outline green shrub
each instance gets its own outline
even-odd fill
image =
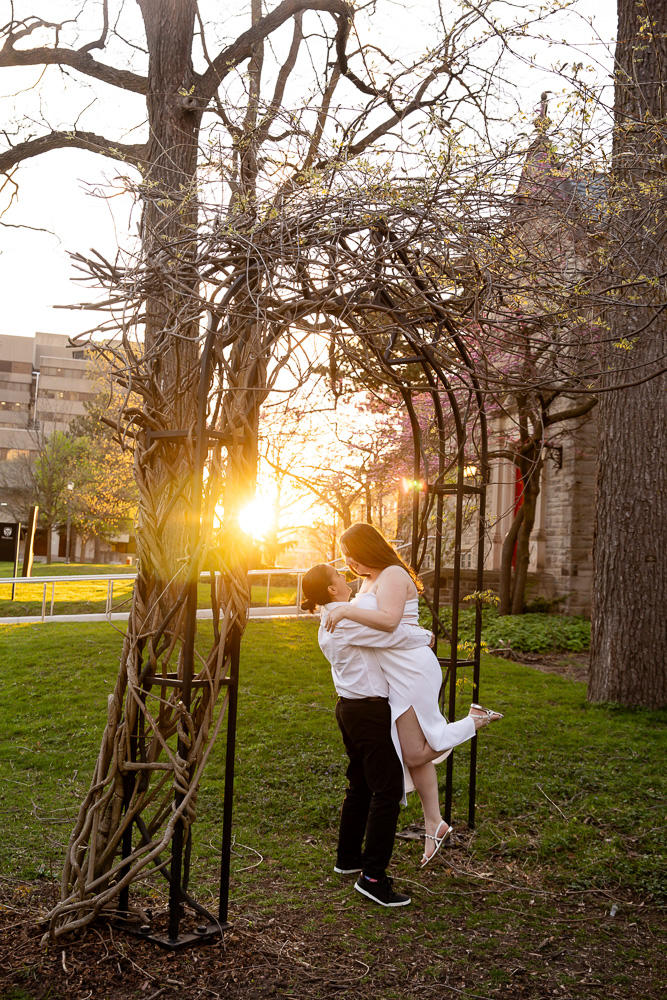
[[[542,613],[529,613],[516,616],[499,616],[495,607],[485,607],[482,612],[482,641],[491,650],[506,648],[519,652],[538,653],[567,651],[572,652],[583,652],[589,648],[591,627],[588,620],[580,617],[553,615]],[[466,608],[459,611],[459,643],[470,643],[474,642],[475,608]],[[447,630],[451,628],[451,607],[441,610],[440,617]],[[430,628],[430,614],[425,607],[422,613],[423,624]]]

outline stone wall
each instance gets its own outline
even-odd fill
[[[527,603],[539,596],[564,598],[556,610],[566,614],[591,615],[592,554],[595,502],[597,426],[595,409],[586,418],[553,426],[549,449],[544,463],[535,524],[531,537],[529,574],[526,597]],[[497,592],[503,540],[510,526],[516,507],[516,475],[514,467],[507,459],[492,463],[491,481],[487,494],[487,515],[488,525],[485,549],[485,587]],[[462,596],[474,590],[474,571],[471,567],[476,563],[476,529],[472,527],[464,532],[462,545]],[[500,422],[491,429],[492,444],[512,425]],[[451,569],[443,570],[443,586],[451,596]]]
[[[528,602],[540,596],[550,600],[557,594],[556,587],[557,581],[555,577],[548,573],[542,572],[531,572],[528,574],[527,595]],[[453,576],[454,572],[452,567],[442,567],[440,575],[440,603],[441,607],[452,603],[453,593]],[[476,570],[462,569],[460,573],[460,603],[476,590]],[[497,593],[499,585],[499,570],[484,570],[484,578],[483,589],[489,589]],[[431,596],[433,591],[434,570],[423,571],[420,576],[427,590]],[[466,600],[465,605],[471,605]]]
[[[593,567],[592,559],[595,501],[597,424],[594,410],[591,417],[560,438],[559,444],[562,448],[562,467],[558,470],[552,461],[547,460],[543,477],[544,505],[545,569],[555,580],[555,596],[566,598],[560,606],[563,613],[590,615]]]

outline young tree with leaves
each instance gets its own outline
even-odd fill
[[[121,448],[108,422],[108,394],[86,404],[86,414],[73,420],[67,432],[79,450],[71,503],[71,521],[85,549],[85,542],[91,539],[95,542],[94,562],[100,561],[100,542],[123,532],[133,532],[138,498],[133,473],[133,456],[130,450]]]
[[[39,523],[47,530],[47,561],[51,556],[53,545],[53,533],[56,528],[61,529],[71,521],[74,505],[74,499],[79,473],[85,450],[83,441],[71,438],[67,433],[57,430],[48,435],[35,431],[36,450],[20,460],[21,490],[28,506],[36,503],[39,508]]]

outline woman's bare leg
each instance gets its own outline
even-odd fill
[[[431,837],[442,836],[448,829],[440,811],[437,776],[433,760],[442,755],[443,750],[434,750],[425,738],[414,709],[410,706],[396,721],[398,735],[404,762],[409,769],[423,808],[426,833]],[[489,717],[484,713],[471,708],[470,715],[473,719],[476,731],[489,723]],[[435,842],[427,837],[425,843],[425,857],[430,857],[434,851]]]
[[[442,817],[440,810],[437,775],[435,766],[431,761],[409,769],[423,808],[425,832],[432,837],[439,833],[441,837],[448,827]],[[426,856],[430,856],[433,852],[435,845],[434,841],[426,838],[424,852]]]
[[[410,707],[396,720],[397,729],[405,763],[411,768],[427,762],[432,761],[441,756],[447,747],[434,750],[427,741],[422,730],[415,712],[414,708]],[[476,732],[479,728],[488,725],[489,720],[486,715],[476,715],[471,711],[470,716],[473,720]],[[465,718],[452,725],[458,727],[464,724]],[[464,741],[472,735],[468,732],[460,737]],[[456,741],[453,745],[457,745]]]
[[[441,755],[442,751],[434,751],[425,738],[414,709],[410,706],[396,721],[398,736],[405,763],[411,769],[427,763]]]
[[[435,766],[432,761],[439,754],[432,749],[426,740],[415,713],[411,707],[397,719],[398,735],[405,764],[409,767],[414,784],[422,805],[426,833],[432,837],[443,833],[442,826],[446,832],[446,827],[440,811],[437,776]],[[425,842],[425,855],[430,857],[435,846],[434,840],[427,838]]]

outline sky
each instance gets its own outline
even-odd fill
[[[94,325],[94,313],[55,308],[89,298],[90,293],[83,291],[67,252],[94,249],[113,258],[117,245],[125,245],[136,230],[138,216],[128,195],[118,194],[117,164],[96,154],[73,150],[56,150],[23,163],[13,178],[18,184],[18,197],[4,213],[0,235],[0,286],[3,302],[2,333],[32,337],[36,331],[76,334]],[[55,70],[49,70],[39,88],[34,88],[41,72],[33,66],[16,70],[0,69],[0,112],[25,107],[35,118],[46,109],[55,129],[71,125],[86,106],[80,127],[136,142],[140,134],[127,131],[127,123],[142,123],[142,98],[107,88],[63,88]],[[601,76],[609,66],[607,51],[598,41],[612,42],[615,30],[615,4],[598,0],[577,0],[575,9],[565,12],[552,22],[551,37],[579,47],[585,59],[599,59]],[[386,48],[420,51],[428,42],[434,5],[428,0],[406,7],[383,0],[371,28]],[[517,63],[512,75],[525,99],[525,112],[532,113],[542,89],[549,89],[550,78],[543,69],[525,62]],[[525,54],[527,61],[534,53],[537,62],[545,66],[559,58],[573,59],[571,50],[565,57],[557,46],[526,41]],[[22,7],[54,19],[54,1],[23,0]],[[505,6],[504,19],[510,18],[512,9],[540,6],[526,1]],[[5,208],[14,185],[6,184],[0,195],[0,208]],[[71,0],[55,0],[64,11]],[[238,26],[230,25],[228,35],[244,26],[240,20]],[[593,17],[593,30],[585,21]]]

